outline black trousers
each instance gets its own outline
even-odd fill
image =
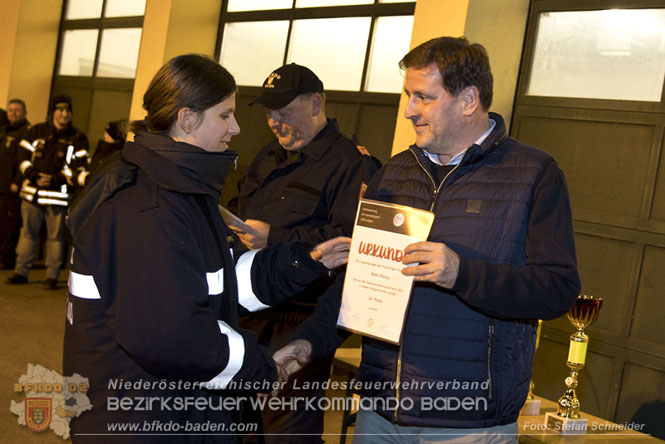
[[[263,423],[263,429],[259,434],[246,436],[244,443],[261,444],[317,444],[324,443],[320,436],[323,432],[324,410],[303,408],[279,410],[274,410],[267,407],[261,411],[254,411],[247,405],[243,410],[243,421]],[[265,319],[251,316],[240,319],[240,327],[256,332],[259,344],[267,347],[271,354],[291,342],[294,333],[307,316],[295,316],[280,319]],[[311,390],[302,389],[303,382],[323,382],[329,380],[334,353],[326,357],[314,360],[298,372],[293,375],[284,390],[280,392],[278,396],[285,398],[315,399],[324,398],[326,393],[323,389]],[[296,404],[304,408],[304,403]],[[318,405],[316,400],[311,404]]]
[[[15,252],[18,240],[21,225],[20,200],[16,195],[15,194],[0,194],[0,267],[13,269],[15,264],[16,252]]]

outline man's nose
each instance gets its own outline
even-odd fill
[[[405,107],[404,117],[408,119],[412,119],[417,116],[418,112],[417,111],[417,107],[415,103],[413,97],[410,97],[407,102],[406,109]]]

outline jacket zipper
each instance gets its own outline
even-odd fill
[[[487,361],[488,383],[489,399],[492,400],[492,386],[491,363],[491,357],[494,339],[494,320],[490,318],[488,329],[488,346]]]
[[[438,187],[437,187],[433,177],[428,170],[422,163],[419,157],[412,151],[411,151],[420,166],[429,178],[433,186],[433,193],[432,191],[430,206],[429,211],[433,211],[436,200],[439,194],[441,189],[448,178],[463,162],[466,155],[466,151],[462,158],[458,164],[454,166],[454,168],[448,172],[444,178],[441,181]]]
[[[433,177],[415,153],[411,149],[411,152],[420,166],[429,178],[433,187],[433,191],[431,196],[430,211],[433,210],[436,200],[443,185],[448,178],[463,162],[466,155],[466,152],[458,164],[450,171],[446,175],[441,182],[438,187],[437,187]],[[395,382],[395,392],[396,406],[393,417],[394,421],[397,422],[400,402],[400,388],[403,348],[401,342],[400,344],[398,352]],[[406,328],[405,324],[404,328]]]

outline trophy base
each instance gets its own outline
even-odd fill
[[[520,412],[520,416],[535,416],[540,415],[540,411],[541,401],[537,399],[533,399],[531,400],[526,400]]]
[[[572,435],[577,434],[586,434],[587,430],[588,419],[578,419],[564,418],[559,416],[555,413],[547,412],[545,421],[548,430],[551,430],[563,434],[568,434]]]

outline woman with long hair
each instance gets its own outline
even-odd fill
[[[68,294],[63,374],[78,374],[89,380],[89,408],[71,421],[73,442],[164,442],[164,433],[169,433],[168,442],[233,442],[235,432],[252,425],[237,425],[239,401],[252,392],[271,392],[278,382],[278,368],[270,355],[257,345],[255,335],[237,328],[238,312],[251,311],[275,305],[347,260],[348,238],[337,238],[314,247],[303,242],[248,252],[221,220],[217,203],[227,172],[236,161],[236,153],[228,150],[228,143],[240,130],[234,116],[236,84],[230,73],[212,59],[197,55],[181,55],[169,61],[157,72],[144,96],[145,120],[134,125],[135,141],[126,143],[119,157],[106,163],[69,215],[67,224],[74,241]]]

